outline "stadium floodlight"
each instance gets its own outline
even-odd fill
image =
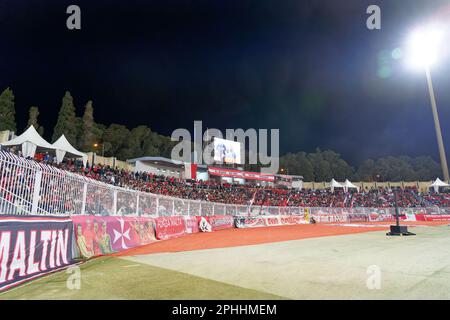
[[[417,29],[410,35],[408,43],[408,64],[413,67],[419,67],[425,71],[432,110],[440,157],[440,161],[442,169],[444,180],[448,182],[449,180],[449,175],[445,151],[443,141],[439,118],[437,110],[436,101],[432,83],[430,67],[436,63],[442,50],[441,45],[442,47],[444,36],[444,28],[434,25],[430,25]]]
[[[409,57],[408,62],[412,67],[421,68],[428,68],[436,63],[438,59],[444,35],[443,28],[433,25],[415,29],[410,35],[408,43],[408,53]]]

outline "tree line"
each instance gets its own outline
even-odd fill
[[[411,157],[407,156],[389,156],[376,159],[369,159],[365,160],[356,168],[351,166],[337,153],[331,150],[322,151],[319,149],[312,153],[301,152],[295,153],[289,153],[280,157],[280,167],[283,173],[294,175],[302,175],[305,181],[329,181],[333,178],[339,181],[344,181],[346,178],[354,181],[376,181],[380,182],[389,181],[419,181],[433,180],[439,177],[442,179],[442,174],[440,166],[435,160],[428,156]]]
[[[76,109],[70,92],[66,91],[61,104],[56,124],[53,130],[52,143],[63,134],[74,147],[85,152],[93,151],[106,156],[114,156],[122,160],[144,156],[158,156],[169,157],[172,149],[176,142],[172,142],[169,137],[154,132],[148,126],[140,125],[130,130],[126,126],[112,123],[108,126],[95,122],[93,102],[89,100],[84,107],[84,114],[80,117],[76,115]],[[422,156],[413,158],[408,156],[390,156],[365,160],[356,168],[352,167],[337,153],[331,150],[324,150],[316,149],[315,152],[308,153],[304,152],[288,153],[280,157],[280,173],[292,175],[302,175],[305,181],[329,181],[333,178],[339,181],[350,179],[356,181],[404,181],[431,180],[442,176],[439,164],[429,156]],[[0,131],[6,130],[17,131],[15,116],[14,94],[11,89],[7,87],[0,95]],[[44,134],[44,127],[38,124],[39,110],[37,106],[31,106],[29,110],[27,126],[33,125],[40,134]],[[257,166],[251,165],[246,170],[257,170]]]
[[[158,134],[145,125],[138,126],[130,130],[126,126],[113,123],[108,126],[96,122],[94,118],[94,112],[93,101],[88,101],[85,105],[82,117],[77,116],[73,98],[69,91],[66,91],[62,101],[55,126],[52,135],[52,142],[56,141],[63,133],[68,141],[76,148],[85,152],[93,151],[101,155],[103,152],[106,157],[114,156],[123,160],[143,156],[162,156],[169,157],[174,144],[169,137]],[[14,95],[11,89],[7,88],[0,95],[0,131],[7,130],[17,132],[15,113]],[[44,135],[44,127],[38,124],[39,110],[37,106],[31,106],[29,110],[27,126],[33,125],[40,134]]]

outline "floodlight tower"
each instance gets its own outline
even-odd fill
[[[440,160],[443,176],[445,181],[449,182],[449,174],[445,150],[442,135],[439,118],[437,110],[436,101],[433,87],[430,69],[432,65],[436,63],[439,53],[444,33],[442,28],[436,26],[430,25],[416,30],[411,34],[409,41],[409,62],[412,66],[417,67],[425,71],[430,99],[434,122],[438,146],[439,150]]]

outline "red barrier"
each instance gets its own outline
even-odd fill
[[[415,214],[415,217],[416,221],[426,221],[425,218],[425,214]]]
[[[81,254],[85,258],[118,252],[138,246],[150,243],[156,240],[154,230],[154,219],[146,217],[123,217],[107,216],[73,215],[72,219],[74,226],[77,244]]]
[[[186,229],[185,228],[186,233],[190,234],[191,233],[196,233],[200,231],[199,228],[199,224],[197,218],[194,216],[186,216],[184,217],[185,221],[185,225]]]
[[[234,220],[233,216],[223,215],[215,215],[217,216],[206,217],[212,228],[212,231],[220,230],[224,229],[233,228],[234,226]]]
[[[245,228],[258,227],[262,227],[266,226],[266,219],[262,217],[252,216],[254,217],[247,217],[243,216],[241,217],[235,217],[235,224],[237,228]]]
[[[303,224],[306,224],[307,222],[303,216],[280,216],[280,221],[282,225]]]
[[[280,217],[278,216],[274,216],[270,217],[265,217],[265,225],[268,226],[277,226],[281,225]]]
[[[308,223],[303,215],[297,216],[286,216],[280,215],[282,216],[254,216],[248,217],[244,216],[240,217],[235,217],[235,223],[237,228],[261,227],[268,226],[278,226],[285,225],[302,224],[306,224]]]
[[[331,222],[336,223],[347,222],[347,216],[342,214],[310,214],[316,221],[318,223],[329,223]]]
[[[425,221],[450,221],[450,215],[442,214],[429,215],[427,214],[428,215],[423,215]],[[417,215],[416,216],[417,218]]]
[[[235,227],[234,226],[234,220],[233,216],[225,215],[217,215],[213,216],[196,216],[198,224],[200,224],[202,218],[206,220],[206,222],[210,225],[211,229],[210,231],[214,231],[226,229]],[[206,232],[201,227],[200,230]]]
[[[171,216],[169,217],[159,217],[155,219],[156,224],[155,225],[156,238],[160,240],[164,240],[179,237],[186,233],[186,225],[185,220],[183,216]]]

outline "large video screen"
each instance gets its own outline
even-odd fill
[[[217,138],[214,138],[214,160],[220,162],[230,164],[241,164],[240,143],[234,141]]]

